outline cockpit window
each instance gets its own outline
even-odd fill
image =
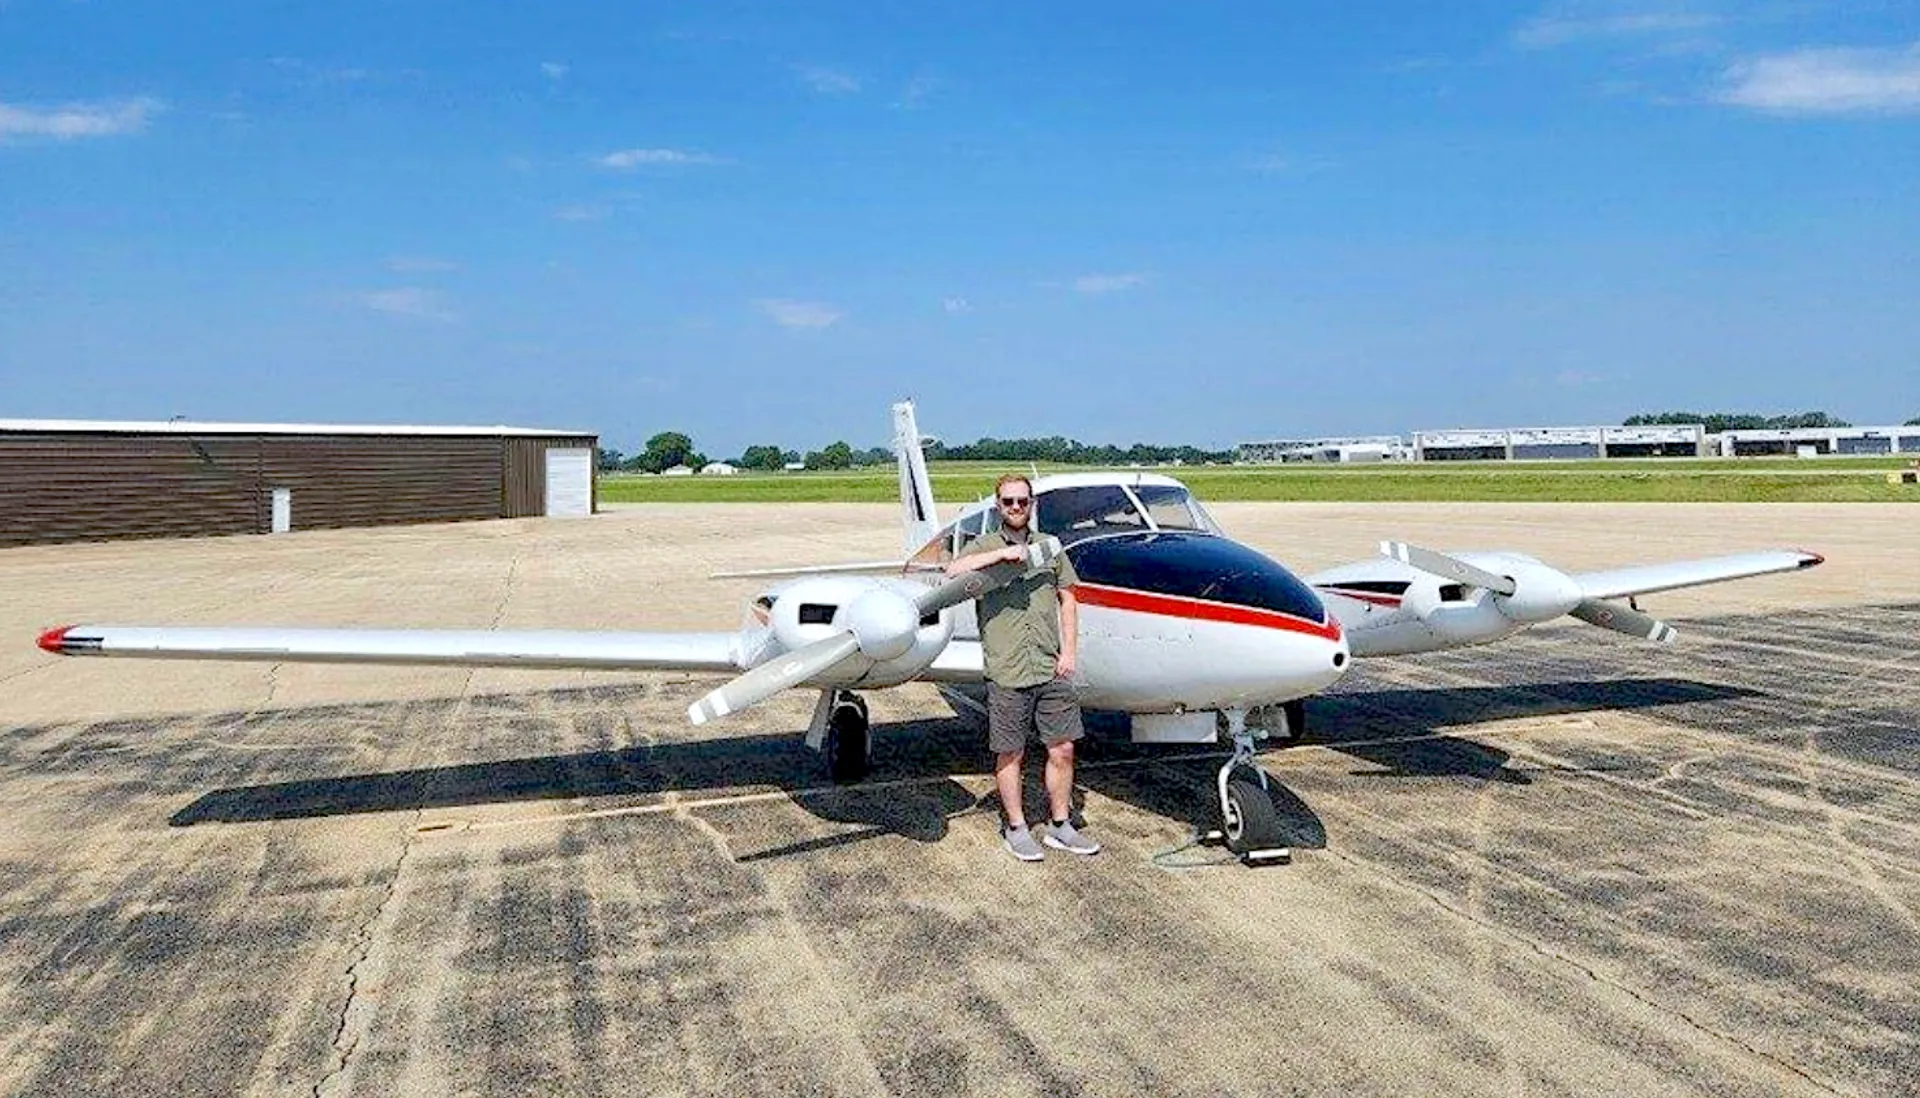
[[[1209,532],[1218,532],[1210,519],[1184,487],[1165,485],[1135,485],[1132,489],[1156,527],[1163,530],[1191,530]]]
[[[1039,531],[1056,537],[1067,543],[1098,534],[1146,530],[1146,521],[1126,491],[1114,484],[1081,487],[1055,488],[1040,494],[1037,503],[1036,525]]]

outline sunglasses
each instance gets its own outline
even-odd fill
[[[1007,497],[1003,496],[998,498],[1000,506],[1008,508],[1023,508],[1029,506],[1033,498],[1029,496],[1017,497]]]

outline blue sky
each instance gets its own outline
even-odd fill
[[[1227,444],[1250,438],[1518,424],[1612,422],[1638,410],[1829,411],[1862,423],[1920,417],[1920,5],[1903,2],[1204,3],[638,4],[338,0],[332,4],[0,0],[0,416],[524,424],[589,429],[625,450],[656,429],[682,429],[714,455],[757,443],[882,445],[890,400],[914,396],[925,428],[951,439],[1064,433],[1087,441]]]

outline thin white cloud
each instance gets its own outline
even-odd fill
[[[433,291],[418,287],[402,287],[366,293],[359,297],[359,302],[370,310],[396,315],[446,322],[456,321],[459,317],[443,306]]]
[[[787,299],[756,299],[753,304],[767,317],[783,327],[798,329],[823,329],[831,326],[845,315],[843,311],[832,305],[821,302]]]
[[[941,80],[928,73],[916,73],[903,87],[891,105],[894,109],[911,110],[916,109],[943,87]]]
[[[62,141],[137,133],[145,128],[149,120],[165,107],[160,100],[148,97],[130,99],[75,102],[49,107],[38,107],[0,102],[0,141],[18,137],[41,137]]]
[[[962,315],[973,311],[973,307],[966,297],[958,296],[949,296],[942,300],[942,310],[949,315]]]
[[[1725,22],[1720,16],[1700,12],[1672,9],[1622,10],[1609,5],[1596,10],[1590,6],[1538,15],[1521,24],[1512,34],[1513,45],[1526,50],[1548,49],[1595,39],[1655,38],[1702,31]]]
[[[1783,114],[1875,114],[1920,113],[1920,42],[1905,49],[1806,49],[1752,58],[1728,67],[1714,98],[1722,104]]]
[[[443,259],[425,256],[394,256],[384,260],[384,266],[393,273],[408,274],[426,274],[451,272],[460,269],[457,263]]]
[[[575,203],[557,207],[551,215],[557,220],[577,223],[604,220],[612,214],[611,208],[604,205],[587,203]]]
[[[723,163],[721,159],[710,154],[698,151],[667,148],[633,148],[609,153],[595,159],[603,167],[619,170],[628,170],[645,166],[709,165]]]
[[[1073,290],[1081,294],[1091,296],[1109,294],[1138,288],[1147,282],[1147,276],[1139,273],[1123,273],[1121,274],[1092,274],[1080,276],[1072,280],[1070,285]]]
[[[863,80],[843,71],[816,65],[795,65],[794,70],[799,79],[815,92],[825,95],[842,96],[858,93],[863,88]]]
[[[565,63],[548,61],[540,63],[541,74],[549,80],[557,82],[564,79],[570,71],[570,66]]]
[[[308,85],[339,84],[359,83],[373,79],[377,74],[372,70],[362,67],[318,64],[294,57],[281,56],[270,58],[268,63],[297,82]]]

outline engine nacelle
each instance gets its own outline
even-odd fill
[[[778,651],[790,651],[848,630],[861,639],[862,650],[813,682],[817,687],[891,687],[918,677],[939,655],[953,635],[952,609],[923,620],[914,606],[914,598],[927,589],[923,584],[897,577],[826,576],[803,579],[769,590],[754,601],[758,614],[763,614]]]
[[[1412,582],[1404,597],[1403,607],[1413,612],[1427,632],[1436,640],[1450,646],[1484,643],[1504,637],[1520,628],[1520,624],[1500,612],[1491,593],[1481,589],[1467,588],[1431,577],[1422,577]]]
[[[1511,594],[1496,597],[1496,604],[1501,613],[1517,622],[1530,625],[1548,621],[1566,614],[1581,603],[1585,592],[1571,577],[1532,558],[1512,554],[1502,556],[1493,570],[1514,579],[1516,590]]]

